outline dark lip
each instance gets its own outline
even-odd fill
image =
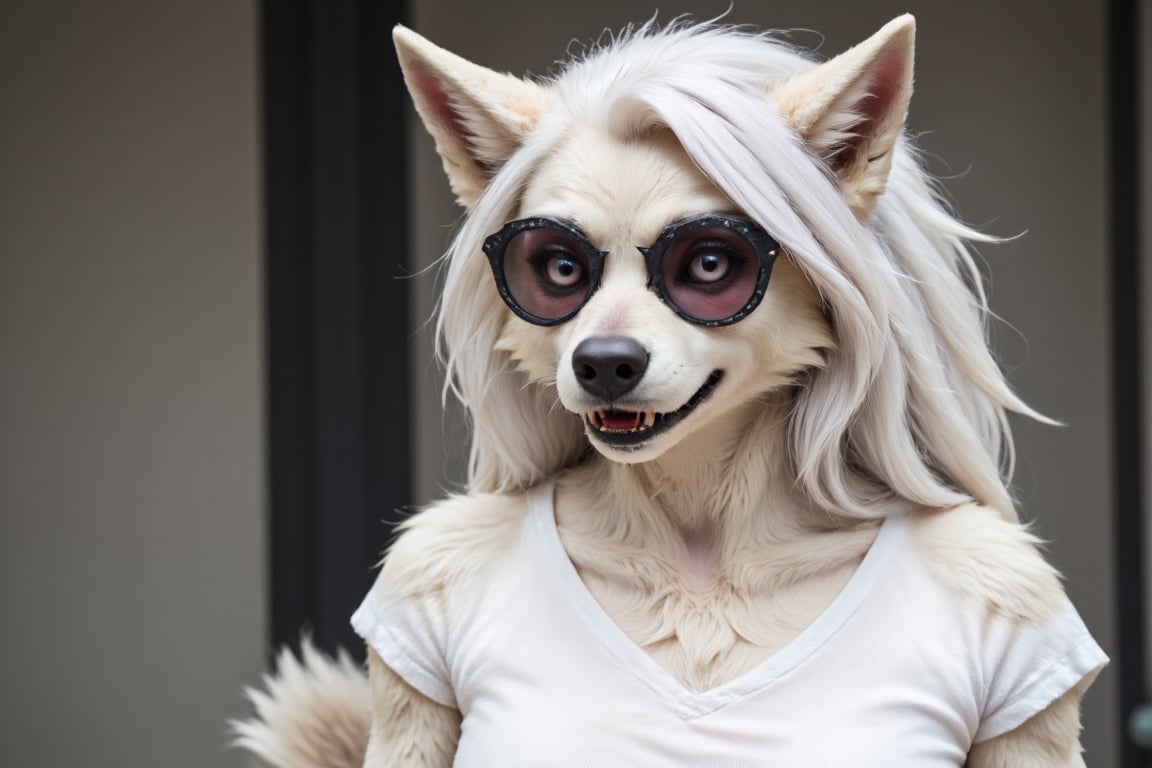
[[[627,450],[636,450],[679,423],[710,397],[724,377],[723,370],[713,370],[702,386],[691,396],[687,402],[675,411],[656,415],[654,425],[647,429],[635,432],[602,432],[591,425],[585,415],[584,419],[587,433],[604,445]]]

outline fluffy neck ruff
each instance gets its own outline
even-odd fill
[[[848,521],[832,519],[817,510],[799,493],[787,448],[788,421],[793,403],[781,393],[748,403],[690,435],[657,459],[641,464],[618,464],[597,455],[589,459],[562,478],[558,516],[560,525],[577,529],[599,541],[635,547],[685,553],[688,568],[705,556],[720,567],[748,548],[789,544],[817,531],[842,528]]]

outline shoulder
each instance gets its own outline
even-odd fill
[[[521,535],[529,506],[525,495],[473,494],[449,497],[415,514],[401,525],[399,535],[387,552],[375,590],[394,598],[424,596],[460,591],[482,578],[485,571],[500,561]]]
[[[1040,540],[1021,523],[1004,519],[1000,512],[977,504],[966,504],[949,509],[916,513],[913,519],[911,537],[914,550],[921,555],[924,567],[932,578],[957,598],[976,605],[986,613],[1012,619],[1037,621],[1054,616],[1063,609],[1067,601],[1059,574],[1045,559],[1040,550]]]
[[[920,513],[913,518],[911,534],[917,565],[914,573],[932,584],[927,594],[956,619],[945,624],[943,641],[955,662],[963,667],[965,673],[953,681],[959,696],[969,690],[979,720],[973,739],[980,743],[1014,731],[1087,679],[1107,661],[1065,593],[1059,574],[1043,557],[1038,539],[1024,526],[987,507],[971,504],[940,511]]]

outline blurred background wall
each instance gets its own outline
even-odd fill
[[[0,2],[0,765],[14,768],[243,766],[240,754],[223,752],[225,719],[245,711],[238,688],[258,679],[264,652],[263,429],[256,6],[251,2],[184,3],[175,0],[39,1]]]
[[[224,720],[245,710],[236,691],[257,679],[267,649],[260,241],[258,7],[252,2],[181,4],[173,0],[39,3],[0,2],[0,766],[241,766],[241,755],[222,751]],[[1107,269],[1108,265],[1104,2],[1094,0],[940,3],[785,0],[736,4],[728,20],[796,31],[792,39],[831,56],[907,9],[918,16],[917,84],[909,123],[966,220],[993,234],[1023,237],[981,250],[989,269],[1001,357],[1024,398],[1068,427],[1018,423],[1018,495],[1093,632],[1108,651],[1113,645]],[[591,0],[569,4],[420,0],[410,10],[412,27],[442,45],[497,70],[542,72],[576,39],[651,16],[658,6],[645,0]],[[412,279],[411,353],[414,503],[426,503],[460,480],[465,438],[456,419],[444,417],[426,329],[433,278]],[[411,114],[412,267],[429,264],[443,251],[457,216],[431,144]],[[1088,765],[1116,765],[1115,667],[1105,672],[1085,701]],[[660,9],[664,21],[683,11],[701,18],[721,14],[728,2],[698,1]]]

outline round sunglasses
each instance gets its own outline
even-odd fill
[[[737,322],[753,311],[763,298],[780,245],[762,229],[751,222],[719,214],[706,214],[674,223],[662,232],[652,246],[636,248],[645,256],[649,278],[647,286],[679,316],[700,326],[722,326]],[[575,316],[597,290],[608,251],[596,248],[578,228],[563,221],[537,217],[511,221],[484,241],[483,249],[488,257],[500,295],[513,312],[530,323],[547,326],[560,324]]]

